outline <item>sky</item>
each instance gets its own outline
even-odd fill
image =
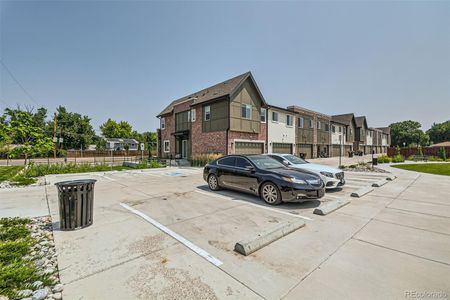
[[[331,115],[351,112],[366,116],[370,127],[387,126],[394,122],[412,119],[421,122],[425,131],[435,122],[450,120],[450,1],[317,2],[227,2],[73,1],[13,1],[0,4],[0,111],[7,106],[45,106],[52,114],[60,104],[69,110],[90,116],[95,129],[109,118],[129,121],[137,131],[154,131],[159,125],[156,115],[173,100],[245,72],[251,71],[265,99],[271,104],[278,106],[296,105]]]

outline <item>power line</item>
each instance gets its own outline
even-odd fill
[[[38,107],[39,105],[30,94],[16,78],[2,60],[0,58],[0,62],[1,64],[8,73],[10,76],[17,84],[22,90],[29,98],[32,102],[34,102]]]

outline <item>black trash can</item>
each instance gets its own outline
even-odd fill
[[[88,179],[86,180],[80,180],[66,181],[55,183],[58,189],[59,205],[60,227],[61,230],[73,230],[83,228],[89,226],[93,223],[93,211],[94,191],[94,187],[96,180],[92,179]]]
[[[372,160],[372,164],[373,166],[378,165],[378,159],[377,158],[373,158]]]

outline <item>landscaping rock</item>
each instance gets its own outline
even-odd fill
[[[58,300],[62,299],[62,293],[56,293],[51,295],[53,299]]]
[[[42,300],[46,298],[49,293],[49,289],[48,288],[44,288],[42,289],[36,290],[32,295],[32,300]]]
[[[21,298],[25,298],[31,296],[33,293],[33,291],[29,289],[25,289],[27,290],[22,290],[17,293],[17,296]]]
[[[62,292],[64,287],[63,284],[57,284],[52,288],[54,289],[52,289],[54,293]]]
[[[40,281],[36,281],[34,282],[33,282],[31,286],[32,286],[32,288],[36,290],[37,289],[41,288],[43,284],[44,283]]]

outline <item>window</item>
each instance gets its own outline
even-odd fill
[[[249,161],[243,158],[239,157],[237,157],[236,160],[236,167],[245,169],[246,168],[252,167],[252,166]]]
[[[293,126],[293,119],[292,115],[286,115],[286,125],[289,126]]]
[[[331,127],[333,133],[337,132],[336,131],[335,127],[333,124]]]
[[[196,109],[192,109],[191,112],[190,116],[191,114],[191,122],[195,122],[196,120]]]
[[[205,106],[204,109],[204,120],[206,121],[210,121],[211,117],[210,108],[210,106]]]
[[[166,153],[170,152],[170,141],[168,140],[164,140],[163,149],[164,152]]]
[[[340,125],[339,127],[339,133],[343,132],[342,131],[342,127]]]
[[[324,126],[324,131],[327,132],[329,131],[329,124],[325,123]]]
[[[311,118],[309,121],[309,126],[310,128],[314,128],[313,124],[313,120]]]
[[[298,126],[299,128],[303,128],[304,126],[304,119],[305,118],[302,117],[298,118]]]
[[[165,118],[161,118],[160,125],[161,129],[164,130],[165,128]]]
[[[241,107],[241,118],[248,119],[252,119],[252,106],[247,104],[242,104]]]
[[[260,120],[262,123],[266,123],[267,110],[265,108],[261,108],[261,116]]]
[[[274,122],[278,122],[278,113],[276,112],[272,112],[272,121]]]
[[[217,161],[219,162],[216,162],[220,165],[228,166],[230,167],[234,167],[235,165],[235,163],[236,157],[225,157],[227,158],[223,158]]]
[[[321,122],[319,121],[317,121],[317,129],[321,129]]]

